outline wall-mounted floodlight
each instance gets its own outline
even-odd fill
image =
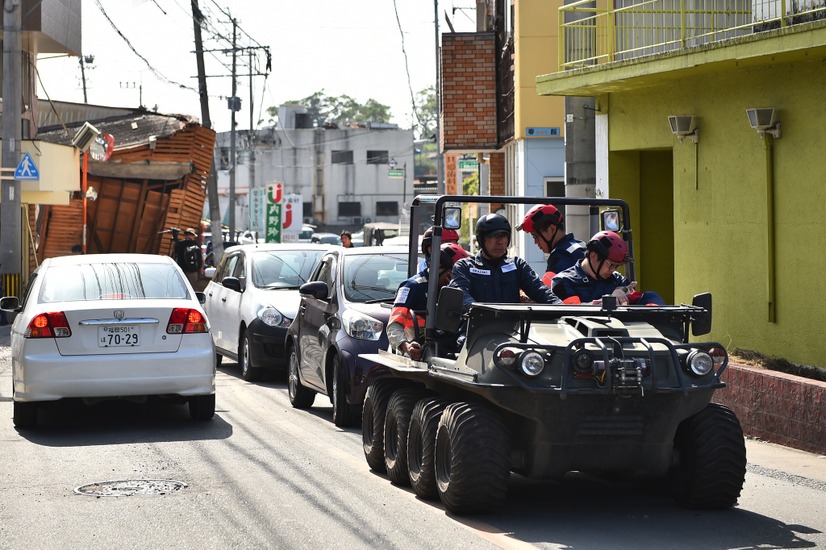
[[[777,119],[777,112],[775,108],[753,108],[745,109],[751,128],[757,131],[760,135],[768,134],[774,137],[775,139],[780,138],[780,123]]]
[[[670,115],[668,119],[672,133],[681,141],[686,137],[690,137],[695,145],[698,141],[698,129],[696,126],[696,117],[692,115]]]
[[[78,149],[85,152],[87,151],[94,141],[101,133],[98,129],[88,122],[85,122],[72,139],[71,144]]]

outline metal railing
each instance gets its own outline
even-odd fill
[[[826,0],[583,0],[560,7],[559,12],[559,70],[591,66],[598,64],[652,55],[692,47],[796,24],[826,18]]]

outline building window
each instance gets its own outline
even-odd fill
[[[565,185],[564,178],[560,177],[544,177],[545,189],[545,196],[550,197],[565,197]]]
[[[331,162],[334,164],[353,164],[353,150],[333,150],[332,153]]]
[[[361,202],[338,202],[338,217],[354,217],[361,216]]]
[[[367,150],[367,164],[388,164],[389,160],[389,154],[387,150],[380,151],[378,150]]]
[[[376,216],[399,216],[399,206],[397,201],[376,201]]]

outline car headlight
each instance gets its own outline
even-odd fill
[[[703,376],[707,374],[713,369],[714,361],[711,355],[705,351],[695,349],[690,352],[686,358],[685,363],[686,370],[691,374],[698,376]]]
[[[291,320],[287,318],[277,309],[271,306],[264,306],[258,311],[257,316],[262,322],[269,326],[276,327],[288,327],[291,321]]]
[[[384,325],[382,322],[354,310],[347,310],[342,316],[342,320],[343,328],[350,337],[362,340],[378,341],[383,333]]]
[[[520,363],[520,368],[523,373],[528,376],[538,376],[542,371],[544,369],[545,363],[543,356],[539,353],[534,351],[530,351],[523,354]]]

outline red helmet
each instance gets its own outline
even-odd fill
[[[624,239],[618,234],[612,231],[600,231],[593,236],[587,245],[588,252],[596,252],[601,261],[607,259],[614,263],[623,264],[632,260],[628,253],[628,246]]]
[[[516,227],[517,230],[523,230],[528,233],[536,231],[540,231],[551,225],[560,226],[563,221],[563,217],[560,211],[555,206],[548,204],[543,205],[537,205],[528,210],[521,224]]]
[[[428,256],[431,246],[432,248],[433,228],[432,226],[424,232],[421,245],[422,253]],[[442,243],[455,242],[459,242],[459,236],[458,232],[452,229],[442,229]]]
[[[467,253],[458,243],[443,243],[440,248],[440,267],[446,269],[452,269],[453,265],[461,259],[469,256]]]

